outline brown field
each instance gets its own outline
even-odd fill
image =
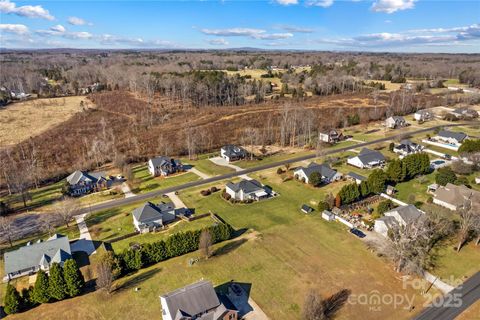
[[[65,121],[69,119],[75,114],[79,112],[83,109],[80,105],[81,100],[87,102],[86,98],[81,96],[60,98],[31,100],[23,102],[16,103],[0,108],[0,147],[14,145],[31,137],[36,136]],[[92,102],[87,103],[92,107]]]

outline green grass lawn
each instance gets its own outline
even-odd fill
[[[415,178],[409,181],[400,183],[395,186],[397,190],[395,197],[400,200],[404,202],[409,203],[408,199],[412,200],[411,195],[415,196],[414,197],[415,201],[420,201],[425,203],[431,195],[427,193],[427,188],[429,184],[435,183],[435,178],[436,172],[420,177]]]
[[[233,279],[251,284],[251,296],[271,319],[299,319],[306,293],[311,289],[317,289],[324,295],[330,295],[346,288],[356,295],[377,290],[381,293],[400,293],[415,297],[416,310],[420,310],[424,300],[418,292],[409,287],[404,289],[399,275],[393,272],[392,266],[366,248],[364,244],[348,232],[342,224],[323,221],[317,211],[307,216],[299,211],[303,203],[311,204],[323,198],[325,194],[339,189],[343,182],[320,188],[314,188],[296,181],[282,182],[282,177],[271,170],[252,175],[281,194],[276,198],[247,205],[243,204],[234,205],[222,199],[219,192],[203,198],[198,192],[203,188],[195,188],[181,193],[182,200],[189,206],[195,207],[198,213],[211,210],[219,215],[238,230],[253,228],[259,235],[252,238],[236,239],[216,245],[216,255],[208,260],[203,260],[190,267],[187,261],[200,255],[196,252],[172,259],[141,270],[116,282],[119,289],[108,298],[99,291],[53,304],[43,305],[11,319],[79,319],[89,315],[106,315],[113,319],[148,319],[157,318],[160,309],[158,296],[169,291],[202,279],[209,279],[217,286]],[[369,305],[347,304],[338,313],[337,319],[354,319],[360,313],[364,319],[409,319],[413,314],[403,307],[384,306],[376,312],[369,312]],[[141,289],[136,292],[132,289],[136,287]]]
[[[306,150],[304,151],[288,153],[281,153],[269,156],[265,156],[260,160],[242,160],[234,162],[232,163],[242,168],[248,168],[263,165],[272,163],[284,160],[302,156],[310,154],[314,154],[315,151]]]
[[[183,163],[191,165],[195,168],[204,173],[211,176],[221,175],[233,172],[236,171],[233,169],[228,167],[216,165],[216,164],[206,158],[202,158],[204,159],[192,160],[182,160]]]
[[[137,193],[144,193],[149,192],[155,190],[166,188],[190,182],[200,180],[201,178],[193,173],[188,172],[186,173],[179,173],[171,176],[165,177],[155,177],[151,176],[146,165],[140,165],[133,168],[133,172],[135,181],[133,184],[132,192]]]
[[[62,197],[61,189],[62,190],[63,181],[59,182],[35,189],[30,189],[29,194],[31,199],[27,201],[27,209],[31,210],[34,209],[51,204],[56,201]],[[0,199],[0,201],[4,201],[9,203],[10,207],[14,209],[23,209],[24,205],[21,196],[16,194],[10,196],[6,196]]]

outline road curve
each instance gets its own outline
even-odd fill
[[[317,158],[317,154],[308,154],[310,155],[301,156],[294,158],[249,168],[242,170],[201,180],[191,182],[176,186],[149,192],[144,194],[140,194],[127,198],[117,199],[82,208],[78,214],[89,213],[113,208],[130,204],[168,193],[178,191],[211,183],[240,176],[242,175],[269,169],[291,163],[314,159]],[[459,126],[466,125],[471,125],[480,126],[480,122],[473,122],[471,123],[461,123],[436,126],[406,133],[405,132],[372,141],[361,143],[351,146],[330,150],[323,153],[324,156],[343,152],[351,149],[363,147],[374,144],[391,140],[409,135],[423,133],[432,131],[438,128]]]
[[[480,273],[479,271],[461,285],[444,296],[437,299],[429,306],[412,320],[450,320],[454,319],[480,298]],[[460,305],[456,304],[457,300],[461,302]]]

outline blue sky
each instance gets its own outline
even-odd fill
[[[87,48],[227,48],[251,47],[270,49],[343,50],[414,52],[457,52],[480,53],[480,1],[403,0],[285,0],[247,1],[236,0],[210,1],[28,1],[0,0],[0,46],[8,48],[48,48],[52,47]]]

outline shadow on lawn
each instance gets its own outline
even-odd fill
[[[222,255],[227,254],[232,251],[236,249],[249,240],[246,239],[238,239],[240,240],[235,240],[219,248],[214,252],[214,256],[218,256]]]
[[[125,290],[126,289],[130,289],[137,286],[143,282],[151,278],[156,274],[161,271],[161,268],[154,268],[142,273],[137,272],[137,275],[131,277],[122,284],[122,285],[115,289],[115,291]]]

